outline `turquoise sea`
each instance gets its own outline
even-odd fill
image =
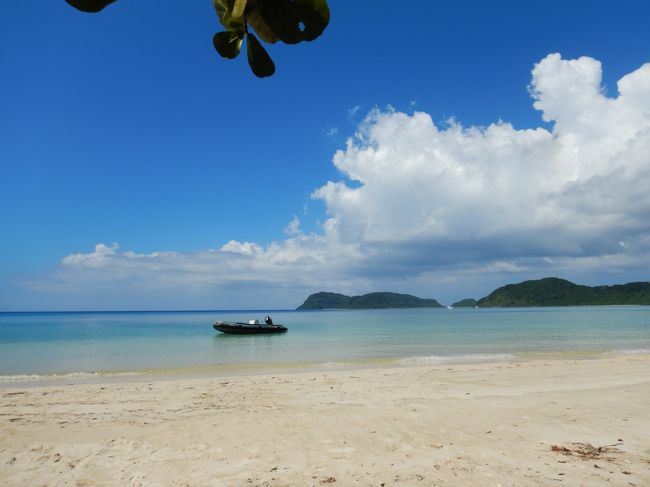
[[[287,311],[116,312],[0,313],[0,385],[47,380],[81,381],[145,375],[226,374],[244,370],[284,368],[357,366],[365,363],[426,364],[520,359],[536,356],[595,356],[624,353],[650,353],[650,306],[481,309],[444,309],[337,310],[308,312]],[[245,321],[256,318],[261,320],[270,313],[275,322],[289,326],[289,333],[279,335],[235,336],[218,333],[211,326],[215,320]]]

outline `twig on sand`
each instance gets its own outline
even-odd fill
[[[585,460],[601,458],[607,460],[611,460],[611,458],[605,457],[602,455],[617,453],[622,453],[622,451],[616,447],[623,444],[619,442],[611,445],[607,445],[596,447],[588,443],[572,443],[573,447],[569,448],[564,446],[552,445],[551,450],[567,456],[575,456]]]

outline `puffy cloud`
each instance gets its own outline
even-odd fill
[[[619,79],[617,97],[607,97],[601,84],[601,63],[588,57],[564,61],[559,54],[551,54],[534,66],[529,91],[544,121],[552,123],[552,131],[542,128],[520,130],[501,120],[486,127],[466,127],[454,119],[438,127],[426,112],[403,113],[392,109],[372,110],[332,161],[346,179],[326,182],[311,195],[324,203],[328,218],[318,234],[302,234],[297,216],[285,228],[287,239],[262,246],[254,243],[230,241],[219,249],[201,252],[137,254],[98,244],[93,253],[67,255],[54,273],[32,283],[35,287],[54,283],[63,288],[90,282],[128,280],[142,286],[200,287],[223,293],[230,289],[282,289],[281,305],[297,305],[308,291],[327,289],[353,293],[382,289],[416,293],[441,299],[480,295],[505,281],[555,274],[573,278],[615,271],[620,282],[634,276],[634,269],[647,269],[650,257],[650,63]]]
[[[115,243],[110,247],[104,244],[100,243],[95,246],[95,251],[87,254],[79,253],[69,255],[63,258],[62,265],[72,267],[78,266],[79,267],[98,267],[109,264],[111,258],[116,256],[119,246]]]
[[[188,307],[215,308],[230,308],[294,306],[295,301],[304,298],[305,289],[321,286],[335,286],[351,292],[364,284],[354,284],[354,277],[341,287],[339,281],[350,261],[356,257],[353,247],[335,245],[327,242],[327,237],[322,235],[304,235],[299,231],[299,220],[295,216],[288,226],[293,235],[282,241],[263,246],[249,242],[229,241],[220,248],[196,252],[167,252],[139,253],[121,250],[118,245],[97,244],[93,252],[72,254],[63,258],[59,266],[49,274],[23,281],[27,287],[40,293],[71,294],[79,301],[63,307],[69,309],[90,300],[94,307],[114,309],[124,303],[135,303],[125,307],[139,307],[184,309]],[[59,307],[57,301],[50,309]]]
[[[333,138],[337,136],[339,132],[339,131],[338,127],[330,127],[325,131],[326,136]]]
[[[299,218],[295,215],[294,214],[293,218],[284,230],[287,235],[291,236],[295,236],[300,234],[300,222]]]
[[[593,59],[562,60],[559,54],[551,54],[534,67],[530,91],[545,121],[553,122],[553,129],[517,130],[504,121],[484,127],[464,127],[453,119],[443,128],[437,127],[428,114],[373,110],[347,145],[334,156],[334,165],[356,185],[331,181],[314,192],[314,197],[324,201],[330,216],[328,226],[343,241],[357,242],[374,249],[393,249],[404,253],[417,262],[427,262],[426,254],[435,254],[462,264],[493,259],[557,256],[574,257],[619,253],[621,240],[641,242],[649,230],[650,198],[647,191],[650,186],[650,64],[620,79],[618,98],[606,98],[601,87],[601,64]]]
[[[229,242],[222,246],[220,250],[224,252],[229,252],[246,255],[253,255],[254,253],[258,253],[262,250],[259,245],[249,242],[240,243],[234,240],[229,241]]]
[[[361,108],[361,106],[357,105],[353,107],[348,109],[347,111],[348,117],[349,119],[353,119],[357,114]]]

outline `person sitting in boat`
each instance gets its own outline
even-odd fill
[[[265,319],[265,323],[268,325],[273,325],[273,322],[270,316],[267,315]]]

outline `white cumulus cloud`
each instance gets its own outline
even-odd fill
[[[393,248],[416,262],[425,262],[430,254],[461,264],[505,258],[570,257],[601,256],[622,251],[618,241],[635,241],[641,248],[650,227],[650,101],[650,65],[646,65],[619,80],[619,97],[609,98],[602,93],[600,63],[593,59],[562,60],[559,54],[551,54],[534,66],[530,91],[544,120],[554,123],[552,133],[543,128],[519,130],[504,121],[484,127],[464,127],[453,119],[444,127],[436,126],[429,115],[420,111],[410,115],[394,111],[373,110],[345,146],[334,157],[334,164],[355,184],[330,182],[314,192],[314,197],[323,200],[331,217],[328,226],[343,241],[357,242],[375,250]]]
[[[389,290],[412,292],[428,297],[464,297],[516,279],[556,274],[566,277],[611,273],[619,282],[648,269],[650,250],[650,63],[619,79],[617,96],[606,97],[601,83],[602,69],[599,61],[586,57],[567,61],[552,53],[534,66],[529,90],[535,107],[553,128],[518,129],[503,120],[484,127],[465,127],[456,119],[437,126],[425,112],[403,113],[391,108],[372,110],[332,161],[346,179],[327,182],[313,191],[313,198],[323,202],[328,216],[319,233],[303,235],[297,216],[285,227],[286,239],[266,245],[231,240],[216,250],[193,253],[138,254],[99,244],[92,253],[67,255],[56,271],[31,283],[35,287],[85,285],[89,282],[128,280],[142,286],[193,286],[227,294],[228,289],[281,289],[280,294],[270,293],[284,305],[297,305],[307,292],[324,289],[354,292]]]

